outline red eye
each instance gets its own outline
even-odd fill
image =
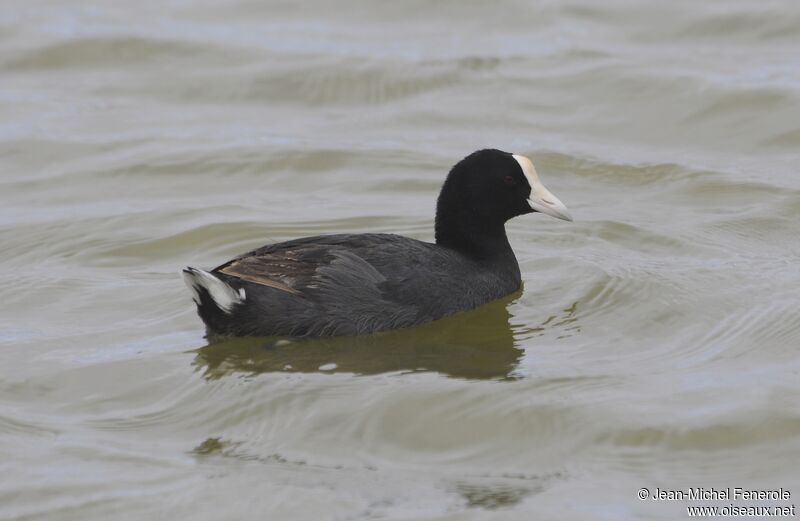
[[[505,176],[504,181],[505,185],[509,186],[513,186],[516,185],[516,181],[513,176],[512,176],[508,175],[510,176]]]

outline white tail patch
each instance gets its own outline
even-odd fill
[[[238,291],[227,284],[212,274],[203,270],[187,267],[182,272],[183,278],[188,287],[192,290],[195,303],[200,304],[199,288],[205,289],[209,294],[211,298],[222,311],[229,314],[235,304],[239,304],[245,301],[246,295],[244,288],[240,288]]]

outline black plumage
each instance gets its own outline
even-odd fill
[[[254,336],[328,336],[355,335],[412,326],[476,307],[514,292],[521,284],[519,266],[506,236],[504,224],[510,218],[534,211],[538,186],[548,204],[559,205],[555,211],[541,210],[563,218],[569,218],[562,204],[541,186],[535,173],[517,156],[497,150],[483,150],[471,154],[453,167],[443,186],[437,203],[435,244],[391,234],[344,234],[308,237],[265,246],[245,254],[208,272],[191,268],[183,270],[186,282],[194,292],[199,314],[211,335]]]

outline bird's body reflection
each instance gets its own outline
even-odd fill
[[[511,325],[508,307],[521,292],[488,304],[478,309],[462,313],[417,327],[355,337],[309,338],[296,339],[248,337],[216,340],[197,350],[194,364],[200,368],[206,378],[216,379],[232,373],[255,374],[273,372],[343,372],[362,375],[396,372],[436,372],[450,377],[469,379],[513,379],[515,369],[523,353],[515,339],[514,332],[527,333],[541,329]]]
[[[352,337],[294,339],[266,338],[236,338],[217,341],[199,349],[194,363],[202,368],[207,378],[218,378],[232,372],[249,373],[282,372],[344,372],[358,374],[375,374],[389,372],[435,371],[455,378],[484,379],[509,377],[522,353],[515,343],[507,307],[517,294],[476,309],[417,327],[364,336]]]

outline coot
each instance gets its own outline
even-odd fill
[[[522,285],[519,266],[505,234],[505,222],[518,215],[539,212],[562,219],[572,220],[565,205],[542,185],[530,158],[487,148],[470,154],[451,169],[438,196],[435,221],[435,244],[391,234],[343,234],[308,237],[265,246],[242,255],[209,271],[188,267],[183,270],[184,281],[192,291],[197,308],[210,336],[324,336],[357,335],[417,325],[473,308],[512,293]]]

